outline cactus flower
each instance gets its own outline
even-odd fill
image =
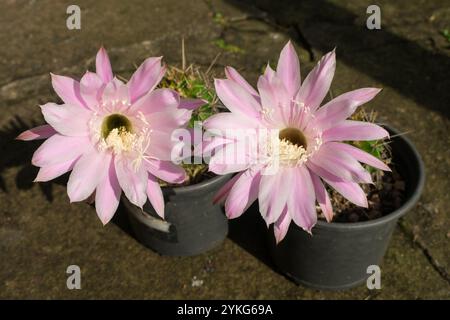
[[[164,201],[158,179],[173,183],[182,183],[185,178],[185,171],[171,162],[171,153],[175,143],[170,136],[175,129],[186,126],[190,118],[192,110],[205,103],[197,100],[181,100],[177,92],[169,89],[155,89],[165,74],[165,68],[161,63],[161,57],[152,57],[145,60],[126,84],[113,76],[110,61],[105,49],[101,48],[96,57],[96,72],[86,72],[79,82],[68,77],[52,74],[52,86],[63,102],[62,106],[51,102],[40,107],[47,124],[24,132],[17,138],[23,140],[46,139],[33,155],[32,163],[40,168],[35,181],[48,181],[72,170],[67,185],[67,192],[71,202],[83,201],[94,196],[96,211],[103,224],[108,223],[117,209],[122,191],[132,204],[142,208],[148,198],[157,213],[164,218]]]
[[[217,174],[239,172],[217,193],[215,201],[225,200],[225,208],[228,218],[237,218],[258,198],[260,213],[268,225],[274,223],[274,230],[277,243],[285,237],[291,221],[309,233],[317,221],[316,200],[328,222],[333,218],[333,212],[329,196],[325,188],[324,183],[333,188],[344,197],[358,206],[367,207],[367,198],[359,183],[371,183],[371,176],[363,167],[360,162],[382,170],[390,170],[384,163],[371,155],[342,141],[374,140],[388,137],[388,132],[377,124],[348,120],[358,107],[374,98],[381,89],[371,88],[364,88],[345,93],[320,106],[329,89],[335,70],[335,51],[327,53],[303,81],[301,81],[299,60],[292,44],[289,41],[282,51],[275,71],[268,65],[263,75],[259,77],[256,90],[233,68],[227,67],[225,71],[227,79],[216,79],[215,84],[217,95],[230,112],[221,113],[208,118],[204,125],[207,130],[219,130],[223,135],[216,134],[214,145],[215,152],[210,160],[210,170]],[[238,152],[241,140],[231,138],[224,133],[234,129],[277,130],[277,144],[264,146],[269,154],[269,162],[250,161],[256,157],[249,156],[243,157],[249,161],[227,163],[219,160],[229,153]],[[264,174],[263,167],[270,165],[270,152],[277,155],[276,159],[278,168],[274,174]]]

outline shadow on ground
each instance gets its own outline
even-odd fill
[[[365,25],[366,13],[362,12],[358,15],[328,1],[307,1],[301,0],[281,1],[259,0],[244,0],[238,1],[228,0],[229,3],[247,13],[246,19],[262,20],[279,28],[289,34],[291,38],[308,51],[313,59],[318,59],[313,54],[313,48],[325,53],[336,47],[339,59],[388,86],[393,87],[405,96],[413,98],[416,102],[449,118],[448,102],[450,98],[448,71],[450,71],[450,60],[448,56],[427,50],[416,43],[401,37],[389,31],[389,27],[384,27],[380,30],[368,30]],[[383,5],[381,9],[384,15]]]

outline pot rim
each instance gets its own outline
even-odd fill
[[[233,174],[228,174],[224,175],[218,175],[216,176],[196,184],[189,185],[183,186],[164,186],[160,188],[163,190],[172,190],[177,194],[185,194],[195,192],[204,189],[208,188],[214,185],[219,184],[228,180],[232,175]]]
[[[390,213],[380,218],[372,220],[357,222],[328,222],[321,220],[317,220],[316,226],[324,228],[347,230],[348,229],[354,229],[370,227],[383,224],[399,218],[412,208],[418,201],[423,191],[425,180],[425,167],[422,159],[418,151],[410,139],[403,135],[400,135],[395,138],[402,139],[408,145],[415,157],[418,163],[419,169],[419,177],[418,182],[410,197],[402,205],[402,206]],[[387,124],[381,123],[380,125],[384,127],[393,135],[399,134],[399,131]]]

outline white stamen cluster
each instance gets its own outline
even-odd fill
[[[299,146],[285,139],[274,139],[275,141],[272,140],[268,145],[267,151],[271,162],[277,161],[280,166],[285,167],[301,166],[308,158],[308,152],[303,146]]]
[[[119,154],[123,152],[127,152],[134,149],[137,139],[136,134],[128,132],[124,127],[119,127],[121,128],[116,128],[112,130],[104,141],[107,147],[112,149],[115,154]]]
[[[131,164],[134,170],[138,171],[141,166],[143,161],[148,161],[150,157],[146,154],[150,144],[150,138],[152,129],[150,129],[150,125],[142,112],[138,112],[136,116],[127,118],[133,123],[134,123],[133,130],[128,131],[125,125],[111,130],[106,137],[103,137],[101,131],[101,125],[107,116],[100,116],[97,114],[92,118],[89,124],[90,125],[93,139],[97,141],[96,145],[99,151],[105,151],[109,150],[117,155],[122,155],[126,156],[131,160]]]

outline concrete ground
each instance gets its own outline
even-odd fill
[[[381,8],[382,30],[366,30],[366,9],[373,1],[283,1],[183,1],[168,0],[106,1],[77,1],[82,13],[81,30],[67,30],[66,25],[66,8],[72,1],[4,0],[1,5],[0,16],[0,189],[0,298],[139,298],[311,299],[450,299],[450,230],[448,204],[450,156],[449,108],[450,40],[442,35],[442,30],[450,28],[450,7],[445,0],[415,0],[406,2],[376,1]],[[289,37],[296,43],[304,75],[325,52],[337,47],[337,71],[332,87],[333,95],[364,86],[384,87],[383,92],[366,108],[378,111],[380,121],[386,121],[408,135],[422,154],[427,170],[426,186],[420,202],[402,221],[395,232],[382,267],[382,290],[370,291],[363,286],[342,292],[318,291],[295,285],[270,267],[261,239],[254,237],[256,252],[235,239],[239,220],[231,222],[232,236],[219,247],[200,256],[187,258],[161,257],[139,244],[118,221],[103,228],[92,207],[83,203],[69,204],[63,178],[51,183],[36,184],[32,182],[37,172],[30,164],[31,155],[39,144],[12,141],[18,133],[43,122],[38,105],[57,98],[50,86],[49,72],[80,77],[87,68],[93,68],[93,57],[102,44],[109,50],[115,73],[127,77],[146,56],[163,55],[168,64],[180,64],[180,43],[184,36],[188,61],[207,67],[217,54],[221,53],[213,72],[221,77],[224,64],[236,66],[254,85],[261,69],[267,61],[276,62],[280,50]],[[66,267],[73,264],[80,265],[82,272],[82,290],[66,289]]]

